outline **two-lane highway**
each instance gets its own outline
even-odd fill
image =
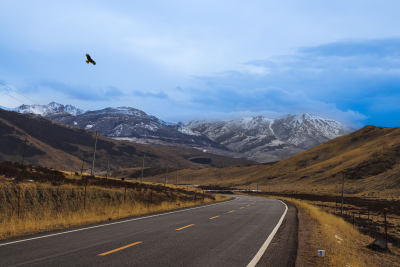
[[[277,200],[256,197],[236,196],[234,200],[210,205],[125,220],[66,231],[55,232],[47,235],[40,235],[29,238],[6,241],[0,243],[0,266],[153,266],[247,266],[250,262],[257,263],[253,259],[261,254],[260,247],[265,249],[277,228],[287,209],[286,205]]]

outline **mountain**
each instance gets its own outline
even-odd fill
[[[177,125],[168,123],[137,109],[129,107],[120,107],[116,108],[106,108],[101,110],[89,111],[82,114],[75,115],[62,113],[47,114],[45,117],[57,122],[93,131],[97,131],[102,135],[116,139],[123,140],[146,143],[178,144],[182,144],[194,147],[212,147],[224,149],[224,147],[204,136],[195,136],[186,134],[179,131]]]
[[[74,115],[74,116],[82,114],[84,111],[71,105],[64,105],[54,102],[52,102],[47,105],[41,105],[37,104],[31,105],[25,105],[25,104],[13,109],[9,109],[20,113],[27,114],[34,114],[44,116],[58,114],[65,114]]]
[[[145,144],[159,144],[194,148],[219,155],[240,158],[246,158],[260,162],[271,162],[278,161],[339,136],[352,131],[352,129],[336,121],[308,114],[296,115],[289,115],[276,119],[271,119],[260,116],[250,117],[227,121],[191,121],[185,124],[181,123],[176,124],[165,122],[140,110],[129,107],[108,108],[85,112],[70,105],[64,105],[53,102],[47,105],[23,105],[15,109],[16,112],[37,114],[54,121],[92,131],[97,131],[102,135],[116,139]]]
[[[383,194],[388,195],[398,195],[400,188],[400,127],[387,128],[371,126],[367,126],[350,134],[335,138],[329,141],[276,163],[237,167],[230,167],[218,169],[210,168],[211,169],[179,171],[180,174],[190,178],[192,183],[203,184],[237,185],[250,184],[258,184],[263,190],[277,192],[314,193],[325,194],[339,194],[343,176],[345,181],[345,193],[375,196]]]
[[[284,117],[276,119],[271,119],[260,116],[250,117],[227,121],[191,121],[181,127],[182,132],[196,136],[202,135],[206,136],[212,140],[223,145],[232,151],[245,154],[247,157],[260,162],[267,162],[278,161],[282,159],[325,142],[333,138],[343,135],[352,131],[352,129],[336,121],[309,114],[304,114],[300,115],[288,115]]]
[[[95,139],[94,133],[85,130],[56,123],[37,115],[19,113],[0,109],[0,161],[21,161],[24,154],[26,163],[70,170],[79,170],[84,159],[85,166],[89,168],[93,155],[93,150]],[[163,168],[170,166],[177,168],[201,168],[205,166],[213,166],[217,167],[251,163],[247,160],[228,158],[207,153],[194,149],[157,145],[144,145],[107,138],[99,135],[97,144],[96,161],[96,170],[105,170],[108,160],[112,169],[127,168],[141,168],[144,155],[146,167]],[[26,145],[23,144],[26,138]]]
[[[0,104],[0,109],[6,110],[10,111],[8,110],[13,110],[7,107],[1,106]]]

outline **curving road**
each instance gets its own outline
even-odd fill
[[[256,256],[262,256],[262,251],[258,253],[261,247],[266,248],[268,236],[273,237],[271,233],[286,212],[286,205],[277,200],[258,197],[236,196],[234,200],[210,205],[153,215],[123,220],[111,223],[79,228],[68,231],[33,236],[25,239],[19,239],[0,242],[0,266],[246,266],[250,263],[257,263]]]

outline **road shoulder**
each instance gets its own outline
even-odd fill
[[[266,251],[256,266],[273,266],[280,267],[295,266],[297,253],[298,241],[298,225],[297,208],[293,204],[285,202],[288,207],[287,213],[278,231],[272,240]]]

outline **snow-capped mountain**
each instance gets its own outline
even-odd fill
[[[288,115],[284,117],[276,119],[271,119],[261,116],[249,117],[228,121],[191,121],[182,126],[180,130],[188,134],[199,135],[203,135],[235,152],[243,153],[252,159],[263,162],[280,160],[289,156],[327,141],[333,138],[343,135],[352,131],[352,129],[336,121],[309,114],[303,114],[301,115]]]
[[[83,112],[82,110],[70,105],[64,105],[53,102],[46,105],[23,105],[12,110],[22,113],[30,113],[37,114],[57,122],[93,131],[97,131],[102,135],[112,138],[140,143],[152,143],[189,146],[217,154],[235,157],[244,157],[261,162],[277,161],[352,131],[352,129],[336,121],[309,114],[295,115],[289,115],[276,119],[272,119],[261,116],[247,117],[229,121],[191,121],[185,124],[181,123],[176,124],[165,122],[140,110],[129,107],[107,108],[99,110]]]
[[[7,111],[11,111],[13,109],[6,107],[0,105],[0,109],[7,110]]]
[[[56,114],[63,114],[78,115],[83,113],[84,111],[71,105],[64,105],[54,102],[52,102],[47,105],[41,105],[37,104],[31,105],[22,105],[16,108],[10,109],[12,110],[21,113],[30,114],[34,114],[44,116]]]
[[[89,111],[82,114],[75,115],[63,113],[56,113],[44,115],[47,118],[65,124],[74,126],[88,130],[97,131],[102,135],[113,138],[142,143],[160,143],[183,144],[192,146],[205,147],[211,146],[218,148],[224,148],[203,135],[199,136],[190,135],[180,132],[177,125],[165,122],[154,116],[149,115],[142,111],[131,107],[119,107],[117,108],[106,108],[101,110]]]

